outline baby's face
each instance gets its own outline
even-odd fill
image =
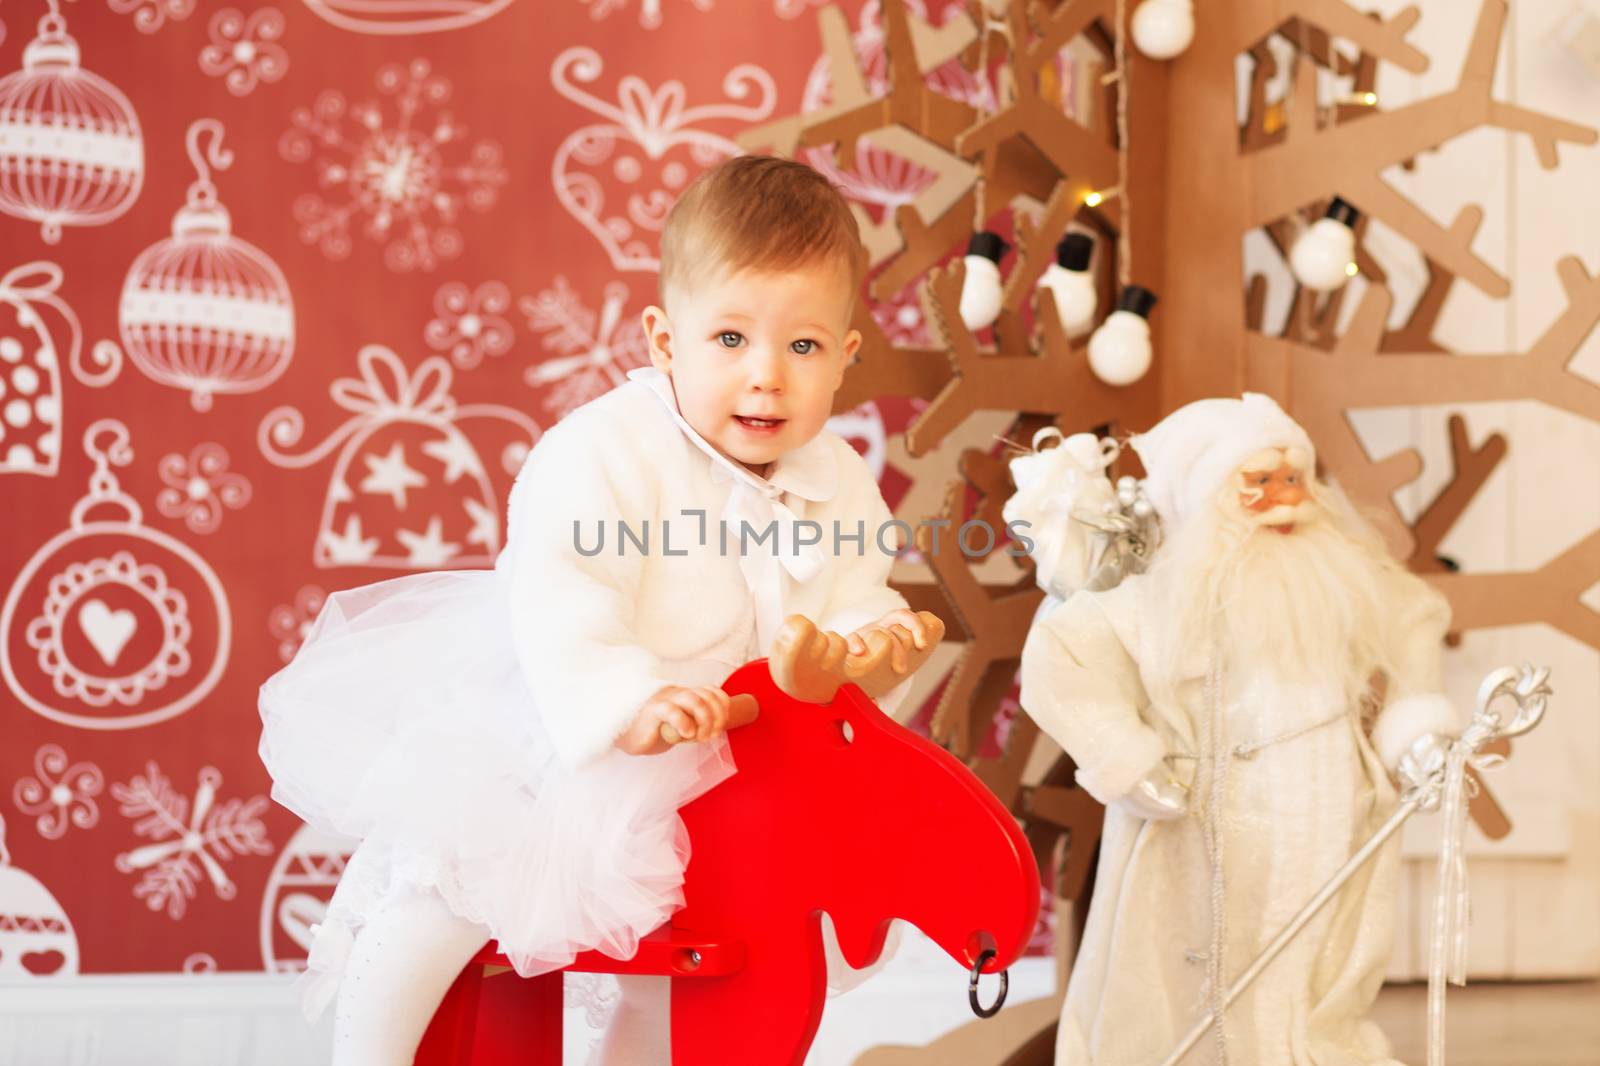
[[[664,315],[658,308],[646,309],[644,325],[654,364],[671,376],[680,411],[692,427],[723,454],[763,476],[775,458],[810,441],[830,418],[834,394],[862,338],[847,326],[851,303],[848,274],[833,264],[819,264],[783,272],[740,271],[711,278],[672,298]]]

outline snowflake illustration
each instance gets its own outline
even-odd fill
[[[53,840],[60,839],[70,826],[85,829],[94,827],[99,821],[99,810],[94,798],[103,791],[105,782],[101,770],[92,763],[70,763],[61,746],[47,743],[37,750],[34,763],[35,776],[19,779],[14,785],[13,800],[24,814],[36,816],[36,826],[42,837]]]
[[[604,291],[604,302],[598,314],[582,304],[564,276],[556,276],[553,287],[519,301],[519,308],[527,317],[530,330],[543,335],[543,347],[559,353],[559,357],[543,360],[527,370],[524,379],[533,387],[554,386],[544,398],[547,409],[558,418],[625,381],[627,371],[647,363],[647,345],[641,324],[631,316],[624,322],[622,313],[630,292],[622,282],[609,282]]]
[[[408,65],[390,64],[380,69],[375,80],[380,97],[393,99],[393,125],[380,99],[350,106],[335,90],[322,93],[311,108],[297,108],[292,115],[293,127],[280,138],[280,154],[292,163],[312,162],[322,191],[340,196],[337,203],[316,192],[300,196],[293,208],[303,241],[318,245],[331,260],[350,255],[352,219],[364,219],[363,232],[372,240],[386,243],[384,259],[391,271],[435,270],[440,261],[460,254],[463,238],[454,226],[463,204],[479,212],[492,206],[507,178],[499,145],[486,139],[474,142],[460,159],[467,130],[442,111],[430,119],[430,110],[449,100],[451,81],[431,73],[430,63],[420,57]]]
[[[513,337],[513,327],[503,316],[510,306],[509,289],[501,282],[487,282],[470,291],[463,283],[453,282],[441,287],[434,296],[435,317],[428,322],[424,331],[424,340],[437,351],[448,350],[451,361],[462,370],[478,366],[485,355],[498,356],[509,350]]]
[[[874,319],[890,344],[900,347],[926,347],[932,343],[924,312],[919,300],[918,286],[909,285],[889,300],[876,300],[871,310]]]
[[[158,470],[167,487],[157,495],[157,508],[164,516],[182,518],[191,531],[202,534],[214,532],[220,525],[224,508],[239,509],[250,501],[252,494],[250,482],[242,475],[228,471],[229,455],[219,443],[207,442],[194,447],[187,459],[175,453],[162,457]]]
[[[284,663],[290,662],[309,633],[311,627],[326,600],[326,593],[319,586],[307,585],[298,590],[293,605],[279,605],[272,610],[268,619],[268,631],[278,642],[278,654]]]
[[[124,816],[137,820],[132,827],[135,834],[156,841],[115,856],[115,867],[122,872],[144,871],[133,893],[153,911],[164,910],[173,921],[181,920],[204,874],[220,900],[232,900],[238,891],[220,864],[242,854],[269,855],[272,849],[260,817],[269,804],[260,794],[246,801],[237,799],[214,805],[222,774],[212,766],[201,768],[193,801],[177,793],[153,760],[147,762],[145,775],[135,775],[128,784],[113,783],[111,790]]]
[[[288,69],[288,58],[285,49],[277,43],[283,35],[286,22],[280,10],[270,7],[256,9],[247,17],[235,8],[225,8],[216,12],[209,25],[210,43],[199,52],[199,66],[207,75],[222,77],[228,90],[237,97],[247,96],[259,84],[273,83],[281,79]]]
[[[184,21],[195,9],[195,0],[108,0],[110,9],[117,14],[133,13],[135,26],[143,33],[150,34],[160,29],[169,17],[174,22]]]

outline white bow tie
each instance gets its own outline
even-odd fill
[[[816,576],[823,568],[825,560],[818,544],[795,545],[798,517],[783,500],[784,491],[768,482],[740,476],[730,469],[725,458],[718,456],[721,461],[712,463],[711,474],[714,485],[730,480],[734,483],[724,507],[721,518],[728,531],[728,540],[740,553],[741,567],[755,559],[776,556],[777,560],[796,581],[805,582]],[[767,549],[768,539],[755,542],[774,521],[776,525],[776,539],[773,548]],[[747,550],[745,528],[748,524],[750,543]]]

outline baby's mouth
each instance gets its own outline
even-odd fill
[[[734,420],[747,429],[762,431],[769,431],[774,430],[782,426],[786,420],[779,418],[764,419],[747,416],[734,415]]]

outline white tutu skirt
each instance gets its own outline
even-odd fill
[[[659,756],[635,757],[616,751],[577,769],[564,766],[555,755],[513,653],[507,580],[494,570],[428,573],[397,578],[331,596],[294,660],[262,686],[260,756],[274,779],[272,797],[318,829],[361,840],[311,951],[311,968],[336,975],[352,934],[394,888],[435,889],[459,916],[484,925],[523,976],[563,968],[580,952],[596,949],[619,959],[633,956],[639,938],[663,924],[680,905],[689,842],[677,809],[733,774],[727,743],[685,744]]]

